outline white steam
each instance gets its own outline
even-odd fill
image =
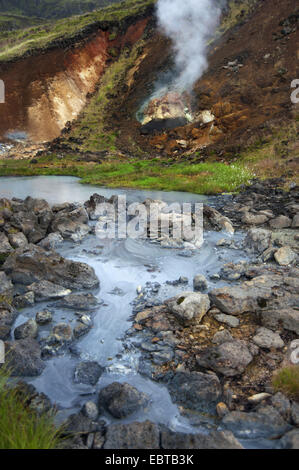
[[[207,68],[207,42],[214,34],[219,24],[221,12],[220,4],[219,0],[158,0],[157,9],[157,14],[160,27],[164,30],[165,34],[171,38],[173,42],[175,54],[175,62],[177,69],[177,77],[173,85],[177,89],[190,90],[194,84],[201,76]]]

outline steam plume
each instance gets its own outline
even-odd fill
[[[197,79],[199,79],[207,67],[207,43],[216,30],[220,20],[221,11],[220,4],[224,1],[214,0],[158,0],[157,9],[157,13],[159,24],[166,34],[172,39],[175,53],[175,62],[177,70],[177,77],[173,85],[175,89],[190,90]]]

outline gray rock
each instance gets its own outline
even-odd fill
[[[12,376],[31,377],[40,375],[45,367],[45,363],[41,358],[41,351],[38,343],[34,339],[30,338],[18,340],[16,341],[6,342],[5,345],[7,363],[9,364],[10,372]]]
[[[1,257],[6,256],[8,256],[12,251],[13,253],[13,249],[9,242],[8,238],[6,236],[3,232],[0,232],[0,253]]]
[[[216,403],[219,401],[222,391],[219,379],[215,374],[206,374],[199,372],[178,372],[173,377],[168,384],[169,391],[173,400],[186,408],[198,411],[208,411],[215,412]]]
[[[281,247],[279,250],[278,249],[274,255],[274,257],[277,263],[282,266],[286,266],[289,265],[295,261],[296,257],[297,257],[295,252],[288,246],[283,246],[285,247]]]
[[[233,224],[232,224],[231,220],[226,217],[221,215],[217,210],[211,207],[204,205],[203,209],[203,213],[204,229],[207,230],[216,230],[221,231],[223,230],[231,234],[235,233],[234,232]]]
[[[63,435],[82,434],[87,434],[98,431],[98,424],[88,417],[86,416],[80,411],[79,413],[71,415],[63,425]]]
[[[271,349],[272,348],[276,349],[280,349],[284,347],[284,343],[279,334],[272,331],[266,328],[262,327],[257,329],[256,333],[252,340],[255,344],[261,348]]]
[[[242,374],[248,365],[249,365],[253,358],[246,345],[243,341],[237,340],[228,341],[217,346],[207,348],[201,355],[197,357],[197,363],[202,367],[210,369],[227,377],[231,377]]]
[[[291,406],[291,416],[293,424],[299,427],[299,403],[294,401]]]
[[[291,308],[284,308],[286,309],[281,308],[276,310],[269,310],[262,312],[262,323],[264,326],[275,330],[282,325],[285,330],[292,331],[299,335],[299,311]]]
[[[28,245],[28,241],[25,235],[21,232],[16,232],[18,233],[13,233],[8,235],[8,238],[10,243],[12,247],[16,249],[19,248],[23,248],[27,246]]]
[[[230,431],[212,431],[209,435],[199,434],[189,434],[172,431],[167,429],[161,432],[161,445],[162,449],[235,449],[243,449],[243,447]]]
[[[100,366],[97,362],[93,361],[83,361],[78,364],[75,369],[74,374],[74,383],[80,383],[93,386],[96,385],[104,370],[104,368]]]
[[[16,328],[15,328],[14,332],[14,336],[16,340],[19,340],[29,338],[36,338],[38,334],[38,326],[35,320],[31,319],[29,319],[29,320]]]
[[[291,431],[287,433],[286,433],[280,441],[280,448],[285,449],[299,449],[299,430],[297,429],[295,429]]]
[[[232,328],[234,328],[238,327],[240,323],[239,319],[233,316],[224,314],[215,314],[214,317],[218,322],[223,323],[227,325]]]
[[[250,229],[247,233],[247,235],[244,241],[244,245],[247,250],[260,254],[270,247],[271,241],[271,232],[268,230],[257,228],[253,228],[255,229]]]
[[[24,285],[30,285],[35,282],[46,280],[70,289],[91,289],[99,286],[99,281],[93,269],[86,264],[65,259],[53,251],[48,252],[35,245],[30,245],[24,249],[18,249],[8,257],[3,266],[5,273],[11,276],[13,282]]]
[[[3,271],[0,271],[0,295],[6,295],[11,296],[13,289],[13,285],[10,280]]]
[[[170,299],[165,302],[171,313],[180,321],[185,324],[194,323],[199,323],[210,308],[210,303],[208,295],[198,293],[190,292],[184,292],[174,298]]]
[[[284,420],[288,421],[289,422],[291,418],[291,404],[289,399],[284,395],[281,392],[277,392],[271,399],[271,403],[274,408],[280,413]]]
[[[298,213],[293,217],[292,224],[292,228],[299,228],[299,213]]]
[[[291,219],[283,215],[281,215],[273,219],[269,222],[270,227],[273,229],[281,229],[290,227],[292,223]]]
[[[92,326],[93,325],[87,325],[81,322],[81,321],[77,321],[73,329],[73,333],[75,338],[77,339],[88,333],[91,330]]]
[[[96,403],[95,403],[91,401],[87,401],[83,406],[81,412],[82,410],[83,415],[90,419],[94,421],[96,420],[99,414],[99,411],[97,406]]]
[[[36,282],[28,286],[28,290],[34,292],[35,298],[39,301],[43,301],[62,298],[70,294],[71,290],[60,286],[46,280]]]
[[[114,417],[120,419],[128,416],[143,407],[148,403],[148,397],[145,393],[140,392],[134,387],[126,383],[121,383],[115,382],[100,390],[99,397],[99,408],[107,411]]]
[[[247,413],[239,411],[232,411],[223,418],[222,423],[222,428],[232,431],[237,438],[246,439],[276,438],[285,433],[292,428],[283,419],[277,410],[270,406],[265,406],[257,412],[253,412]]]
[[[33,292],[28,292],[25,294],[16,296],[13,300],[13,304],[16,309],[22,309],[24,308],[33,306],[35,302],[35,296]]]
[[[256,214],[248,212],[245,212],[242,218],[242,222],[245,224],[250,225],[261,225],[265,223],[269,220],[269,217],[267,215],[259,213]]]
[[[233,339],[232,335],[230,334],[228,330],[221,330],[223,331],[218,331],[214,336],[212,340],[213,343],[216,344],[221,344],[228,341],[232,341]]]
[[[47,237],[40,241],[38,245],[43,248],[47,250],[52,250],[56,248],[63,242],[63,238],[60,233],[56,232],[52,232],[54,233],[50,233]]]
[[[119,450],[124,449],[159,449],[160,445],[160,433],[157,425],[149,421],[141,423],[138,422],[126,424],[113,424],[108,426],[106,434],[106,441],[103,449],[115,449]]]
[[[2,306],[0,302],[0,338],[1,340],[5,340],[9,338],[10,336],[11,328],[18,315],[18,311],[14,309],[11,304],[6,304],[3,301]]]
[[[88,310],[93,310],[99,307],[99,302],[97,298],[92,294],[88,293],[89,294],[70,294],[58,301],[55,305],[56,306],[63,308],[79,310],[87,311]]]
[[[89,225],[87,225],[89,218],[86,210],[82,207],[81,207],[71,211],[67,209],[58,212],[54,219],[52,223],[51,228],[53,232],[59,232],[64,239],[71,239],[76,242],[81,240],[87,236],[90,231]]]
[[[195,291],[199,291],[200,292],[204,291],[208,288],[208,284],[206,279],[205,276],[201,275],[198,275],[194,277],[193,282],[193,287]]]
[[[52,312],[46,309],[42,311],[36,313],[36,321],[39,325],[43,325],[47,324],[51,322],[53,318],[53,316]]]
[[[56,325],[55,325],[52,332],[60,341],[65,342],[69,342],[72,340],[73,336],[73,334],[72,329],[70,325],[66,323],[60,323]]]

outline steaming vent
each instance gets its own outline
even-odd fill
[[[158,131],[176,128],[187,124],[192,121],[192,114],[190,100],[186,93],[179,94],[181,93],[174,91],[163,90],[148,100],[137,114],[137,118],[141,122],[142,126],[141,132],[145,134],[150,133],[157,130]]]

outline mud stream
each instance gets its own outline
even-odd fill
[[[202,427],[192,425],[181,415],[177,406],[172,403],[167,388],[142,375],[138,368],[139,353],[126,333],[132,325],[132,302],[137,297],[136,290],[138,286],[143,286],[148,282],[161,284],[155,300],[162,301],[184,290],[192,290],[193,277],[197,274],[206,275],[210,289],[224,285],[224,281],[211,280],[209,276],[218,272],[223,264],[232,261],[239,261],[247,259],[241,249],[232,249],[216,247],[217,241],[227,235],[215,232],[205,232],[204,236],[205,240],[202,249],[189,254],[179,249],[164,248],[145,240],[101,240],[92,234],[80,244],[65,241],[58,250],[63,256],[78,261],[86,262],[93,267],[101,283],[99,291],[94,293],[101,301],[101,306],[92,314],[94,325],[89,333],[73,344],[72,351],[47,360],[47,365],[41,376],[29,380],[40,392],[44,392],[59,408],[58,419],[62,420],[70,413],[80,409],[83,403],[90,399],[94,399],[98,390],[104,386],[115,381],[130,383],[150,396],[151,402],[147,409],[129,417],[124,422],[149,419],[166,425],[175,430],[186,432],[194,432],[205,431]],[[143,201],[148,197],[155,199],[162,199],[166,202],[193,202],[204,201],[212,204],[217,202],[217,198],[211,198],[185,193],[167,193],[148,191],[118,190],[81,185],[78,179],[71,177],[51,177],[0,178],[0,196],[24,198],[28,196],[44,198],[51,204],[65,202],[84,202],[95,192],[108,197],[114,194],[126,194],[128,201]],[[74,368],[81,360],[94,360],[106,368],[96,387],[75,384],[73,380]],[[54,323],[64,321],[74,325],[76,318],[72,311],[55,307],[55,303],[44,302],[22,310],[15,323],[15,327],[30,318],[34,318],[37,312],[47,307],[54,312]],[[189,284],[176,286],[169,285],[165,282],[177,280],[181,275],[189,278]],[[243,233],[235,233],[234,238],[237,247],[243,239]],[[49,327],[41,327],[40,338],[49,335]],[[108,421],[114,420],[107,416]]]

